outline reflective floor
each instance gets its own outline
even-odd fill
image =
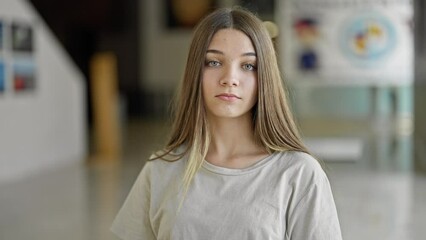
[[[31,239],[36,240],[65,239],[117,239],[109,231],[109,226],[150,152],[161,147],[169,127],[162,121],[130,121],[124,134],[125,149],[122,161],[101,163],[101,160],[66,166],[13,183],[0,185],[0,240],[14,240]],[[344,239],[349,240],[390,239],[418,240],[426,238],[426,229],[424,225],[426,218],[426,175],[413,174],[410,158],[410,131],[392,131],[383,127],[376,131],[365,130],[365,123],[357,124],[351,123],[350,127],[332,123],[334,131],[327,131],[328,137],[337,138],[344,136],[356,137],[361,140],[361,150],[348,157],[334,158],[329,162],[326,155],[320,157],[325,160],[326,167],[332,186],[339,214]],[[318,126],[321,122],[315,121],[316,128],[311,122],[301,122],[306,137],[317,139],[324,134]],[[378,126],[387,126],[379,121]],[[377,128],[373,123],[372,128]]]

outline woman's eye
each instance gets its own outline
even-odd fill
[[[244,64],[243,67],[244,70],[252,71],[256,69],[254,65],[252,64]]]
[[[220,62],[216,61],[207,61],[207,66],[211,67],[215,67],[220,66]]]

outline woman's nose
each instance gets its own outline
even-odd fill
[[[228,68],[224,68],[224,73],[220,81],[220,85],[225,86],[238,86],[239,84],[238,73],[238,69],[237,69],[234,67],[226,67]]]

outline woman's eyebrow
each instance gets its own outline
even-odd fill
[[[241,55],[244,56],[252,56],[257,57],[256,53],[252,52],[248,52]]]
[[[225,54],[221,51],[214,49],[208,49],[206,53],[211,53],[223,55]]]
[[[210,53],[224,55],[224,53],[222,51],[214,49],[209,49],[206,52],[206,53]],[[256,53],[252,52],[246,52],[248,53],[244,53],[240,56],[252,56],[256,57],[257,56]]]

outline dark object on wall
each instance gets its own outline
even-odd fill
[[[34,47],[33,38],[33,31],[30,25],[15,22],[15,23],[12,24],[12,36],[11,34],[12,40],[12,48],[14,51],[21,52],[26,52],[30,53],[32,52]]]
[[[166,19],[168,28],[191,28],[195,26],[199,22],[202,17],[206,15],[214,9],[217,5],[215,0],[166,0]]]
[[[415,29],[416,33],[416,42],[415,40],[416,48],[416,52],[419,56],[421,55],[422,56],[426,55],[426,42],[425,44],[426,38],[426,13],[421,10],[422,9],[426,9],[426,5],[425,1],[417,1],[416,0],[414,9],[415,11],[415,25],[413,22],[413,24],[417,28]]]
[[[0,94],[4,92],[5,90],[5,69],[3,61],[0,61]]]
[[[246,8],[255,13],[264,21],[268,20],[271,21],[275,21],[274,17],[275,1],[273,0],[240,0],[238,4],[245,8]]]
[[[0,21],[0,54],[1,52],[4,48],[4,23]]]

